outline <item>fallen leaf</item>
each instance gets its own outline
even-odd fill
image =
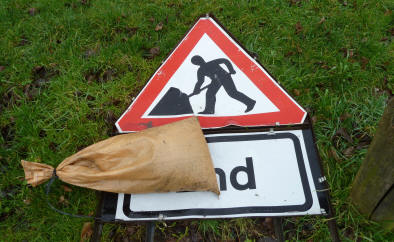
[[[340,116],[340,120],[343,121],[353,116],[347,112],[346,112],[344,113]]]
[[[327,66],[325,62],[321,61],[317,61],[319,62],[315,62],[314,64],[319,66],[324,69],[323,66]]]
[[[364,71],[365,70],[368,63],[369,63],[369,59],[365,57],[361,57],[361,61],[360,59],[361,63],[361,67]]]
[[[21,36],[19,43],[16,45],[20,46],[24,46],[30,43],[30,42],[25,36]]]
[[[22,201],[27,205],[31,204],[31,200],[30,199],[26,199]]]
[[[115,106],[119,106],[120,103],[121,105],[121,100],[117,99],[112,99],[111,102],[112,105]]]
[[[159,31],[162,30],[163,26],[163,24],[161,21],[160,23],[156,25],[155,30],[155,31]]]
[[[24,94],[27,99],[28,100],[32,100],[36,97],[41,93],[41,89],[45,87],[50,81],[50,78],[58,74],[58,71],[48,70],[43,66],[35,66],[32,71],[32,75],[35,82],[27,84],[22,88],[24,88],[23,90]]]
[[[293,92],[295,96],[299,96],[301,93],[298,89],[294,89]]]
[[[96,55],[97,53],[98,55],[99,49],[97,48],[93,48],[95,49],[90,49],[84,52],[83,56],[86,58],[88,58]]]
[[[336,133],[336,135],[340,135],[342,137],[347,141],[350,143],[353,143],[353,140],[352,139],[346,130],[342,127],[341,128],[340,127]]]
[[[390,34],[391,32],[391,36],[394,36],[394,27],[390,29],[389,32]]]
[[[366,148],[368,148],[368,147],[371,142],[372,141],[362,141],[360,142],[359,142],[356,148],[358,150]]]
[[[74,96],[79,97],[80,97],[84,94],[82,92],[77,90],[77,91],[74,92]]]
[[[301,6],[301,0],[290,0],[289,2],[291,7],[292,5],[296,6],[294,5]]]
[[[2,72],[5,68],[5,66],[0,66],[0,72]]]
[[[290,51],[286,53],[285,56],[286,57],[288,57],[294,55],[294,52],[292,51]]]
[[[166,242],[177,242],[178,240],[177,239],[172,237],[173,238],[169,238],[164,241]]]
[[[107,70],[103,72],[102,77],[102,79],[104,82],[112,80],[114,71],[111,69],[107,69]]]
[[[133,36],[136,32],[138,29],[138,27],[126,27],[125,30],[126,33],[128,33],[129,37]]]
[[[83,225],[81,233],[81,238],[80,236],[81,241],[89,240],[93,233],[92,224],[91,222],[85,222]]]
[[[349,49],[348,56],[350,58],[354,56],[354,49]]]
[[[102,82],[100,83],[106,82],[112,80],[116,73],[117,72],[113,69],[106,69],[105,71],[101,70],[91,70],[85,74],[85,80],[89,83],[93,82],[91,81]]]
[[[91,74],[86,74],[85,77],[85,79],[89,85],[92,81],[95,81],[99,79],[99,75],[96,73],[89,73]]]
[[[316,124],[317,122],[317,116],[312,116],[312,124]]]
[[[111,125],[117,120],[115,116],[113,111],[112,110],[108,110],[110,111],[107,111],[106,115],[105,120],[108,125]]]
[[[323,16],[320,21],[319,20],[318,24],[321,24],[325,22],[326,20],[325,16],[324,18]]]
[[[336,149],[333,147],[330,148],[330,153],[333,158],[338,162],[341,162],[341,160],[337,153]]]
[[[347,57],[348,52],[347,48],[342,48],[339,50],[343,53],[343,57]]]
[[[384,77],[383,82],[386,87],[388,85],[388,77],[387,76]],[[385,68],[385,67],[384,67]],[[386,70],[386,69],[385,70]]]
[[[47,136],[46,131],[42,129],[41,131],[40,129],[39,136],[41,138],[43,138]]]
[[[114,239],[117,233],[117,226],[114,226],[110,231],[108,234],[107,238],[111,240],[109,241],[115,241]]]
[[[153,23],[155,20],[152,16],[150,19],[149,17],[149,21]]]
[[[50,150],[54,151],[53,152],[57,151],[57,147],[58,145],[56,143],[52,142],[50,142],[48,146]]]
[[[347,148],[342,152],[346,157],[351,157],[349,156],[353,155],[355,148],[352,146],[351,146]]]
[[[29,100],[29,101],[34,99],[39,93],[39,92],[36,88],[35,89],[33,85],[29,84],[28,84],[24,86],[24,93],[27,100]]]
[[[344,232],[344,236],[347,238],[348,238],[352,240],[354,240],[355,236],[354,235],[354,231],[352,227],[347,227]]]
[[[33,78],[34,82],[33,84],[36,88],[41,87],[47,84],[50,80],[50,78],[51,78],[59,74],[59,71],[54,68],[57,66],[52,64],[49,68],[44,66],[35,66],[32,71]]]
[[[154,58],[156,56],[160,53],[160,48],[158,47],[154,47],[149,50],[150,54],[150,58]]]
[[[298,34],[302,32],[303,28],[300,22],[297,22],[295,26],[296,32],[294,33]]]
[[[271,230],[275,229],[274,228],[273,219],[270,217],[266,217],[264,220],[263,224]]]
[[[64,191],[67,192],[72,192],[72,189],[69,187],[64,185],[62,186]]]
[[[343,54],[343,57],[348,58],[352,58],[355,54],[354,49],[341,48],[340,50]]]
[[[126,229],[127,233],[127,234],[132,235],[133,235],[136,229],[136,228],[137,227],[128,225]]]
[[[191,234],[191,241],[204,241],[203,236],[197,231],[195,231],[195,232]]]
[[[64,3],[64,6],[67,7],[76,8],[76,4],[74,2],[72,3]]]
[[[114,124],[115,123],[117,119],[112,110],[108,110],[110,111],[107,111],[106,116],[104,118],[106,123],[109,128],[107,131],[107,134],[110,136],[116,135],[117,134],[117,130]]]
[[[36,13],[37,15],[39,11],[35,8],[31,8],[29,9],[28,10],[28,14],[32,16],[36,15]]]
[[[301,47],[297,44],[296,49],[297,47],[297,53],[301,54],[303,51]]]
[[[41,78],[43,78],[46,74],[47,71],[46,70],[45,66],[35,66],[32,71],[34,75],[36,75]]]
[[[367,148],[372,141],[372,139],[368,134],[362,133],[357,135],[356,136],[357,140],[358,138],[358,143],[356,149],[360,149]]]
[[[392,14],[392,10],[386,10],[384,14],[386,16],[390,16]]]
[[[128,37],[132,37],[136,32],[138,29],[138,27],[117,27],[116,29],[115,27],[115,32],[120,33],[124,33],[128,35]]]
[[[96,99],[94,96],[88,95],[86,97],[87,102],[88,101],[95,101]]]
[[[62,194],[59,198],[59,203],[63,204],[67,206],[69,203],[70,202],[66,199],[65,198]]]
[[[0,97],[0,108],[4,106],[4,107],[8,107],[9,105],[16,104],[17,101],[21,99],[22,99],[22,97],[18,95],[14,88],[9,88],[3,95],[1,99]]]

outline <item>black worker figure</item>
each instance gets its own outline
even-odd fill
[[[211,83],[208,85],[206,95],[206,105],[204,111],[198,113],[201,114],[215,114],[216,95],[220,88],[223,86],[224,89],[230,97],[241,102],[246,105],[245,113],[251,111],[255,105],[256,101],[250,98],[241,92],[237,90],[231,75],[236,73],[230,61],[224,58],[221,58],[206,62],[204,60],[201,56],[196,55],[191,58],[191,63],[200,66],[197,72],[197,82],[194,89],[193,94],[199,94],[201,91],[201,87],[204,82],[206,76],[211,79]],[[219,65],[221,64],[225,64],[230,72],[230,74]]]

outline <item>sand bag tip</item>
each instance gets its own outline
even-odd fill
[[[34,187],[43,183],[50,179],[52,177],[54,168],[51,166],[44,164],[35,162],[31,162],[23,160],[21,160],[21,163],[23,167],[25,175],[25,180],[26,180],[28,184],[32,185]]]

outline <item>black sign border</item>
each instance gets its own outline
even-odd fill
[[[206,137],[208,143],[221,142],[229,142],[261,140],[286,139],[291,139],[293,142],[296,154],[297,162],[300,174],[303,189],[305,198],[305,203],[300,205],[278,206],[258,206],[211,209],[206,208],[202,209],[193,209],[171,210],[156,211],[134,212],[130,210],[130,201],[131,197],[128,193],[124,195],[123,208],[123,212],[128,218],[135,219],[156,219],[160,216],[167,218],[175,217],[206,216],[217,216],[259,213],[274,213],[297,212],[302,212],[306,211],[312,207],[313,201],[306,172],[305,164],[301,147],[300,142],[296,135],[287,132],[285,133],[267,134],[233,135],[216,136],[212,137]]]

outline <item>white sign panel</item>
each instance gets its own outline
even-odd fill
[[[212,218],[258,216],[286,216],[312,214],[322,214],[307,153],[302,130],[276,132],[273,134],[268,132],[219,134],[206,136],[208,144],[214,164],[221,193],[220,197],[210,192],[157,193],[132,195],[119,194],[115,219],[126,220],[149,220],[162,219],[166,220],[188,218]]]

